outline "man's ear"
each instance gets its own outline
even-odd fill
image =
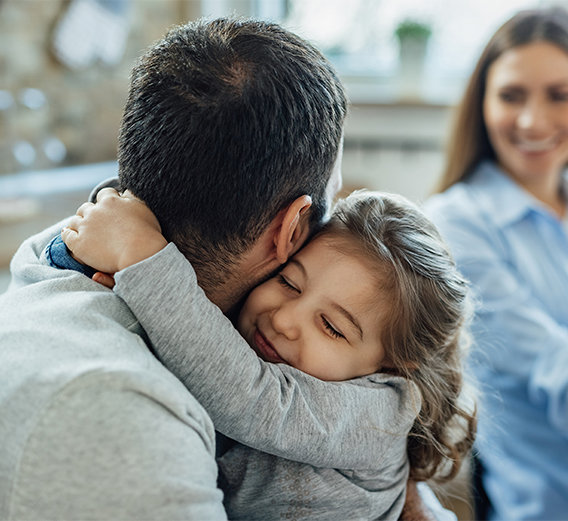
[[[296,199],[284,210],[281,225],[274,237],[274,243],[276,250],[276,258],[280,264],[284,264],[289,258],[294,253],[301,247],[310,234],[309,218],[310,214],[309,210],[312,204],[311,196],[303,195]]]

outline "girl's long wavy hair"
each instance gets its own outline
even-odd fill
[[[445,168],[433,192],[442,192],[454,184],[466,178],[482,159],[496,159],[495,150],[491,144],[483,117],[483,104],[486,88],[486,82],[489,68],[503,53],[516,47],[536,42],[547,42],[556,46],[568,53],[568,11],[559,7],[547,7],[549,8],[521,10],[499,28],[488,42],[481,55],[467,84],[463,97],[454,114],[452,129],[448,143]]]
[[[410,477],[419,481],[431,479],[442,482],[452,479],[458,472],[465,455],[469,452],[474,442],[476,427],[476,408],[471,386],[465,384],[462,363],[469,343],[467,329],[471,313],[468,284],[458,271],[449,250],[435,227],[417,206],[401,196],[376,192],[358,191],[337,203],[331,218],[322,231],[329,234],[332,244],[341,243],[341,238],[345,238],[348,245],[355,245],[354,254],[362,254],[377,267],[379,292],[386,292],[386,298],[381,299],[390,305],[383,328],[382,342],[392,371],[414,382],[421,392],[421,408],[409,435],[407,448],[411,468]],[[379,316],[384,320],[384,310]]]

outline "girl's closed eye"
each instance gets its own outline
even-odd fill
[[[277,279],[280,285],[281,285],[287,289],[291,290],[295,292],[300,293],[300,290],[289,281],[286,277],[281,274],[279,274],[278,276],[277,274]]]
[[[331,323],[323,316],[321,318],[324,326],[333,337],[338,338],[346,338],[343,334],[333,327]]]

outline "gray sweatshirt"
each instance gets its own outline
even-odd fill
[[[408,472],[406,450],[407,436],[420,407],[420,398],[417,388],[405,379],[385,374],[375,374],[344,382],[324,382],[286,365],[264,363],[253,351],[216,306],[209,302],[197,284],[193,268],[171,243],[158,254],[117,274],[115,291],[129,306],[144,328],[160,360],[180,379],[207,410],[219,432],[239,442],[219,459],[222,487],[225,493],[225,504],[229,518],[246,520],[319,519],[397,519],[403,506]]]
[[[188,390],[154,356],[145,342],[144,332],[127,306],[116,294],[76,272],[51,268],[40,257],[47,243],[62,228],[59,224],[26,241],[15,256],[12,265],[14,285],[0,300],[0,519],[5,520],[90,520],[226,520],[221,492],[217,487],[217,467],[214,457],[215,432],[209,416]]]
[[[69,520],[84,519],[119,520],[144,519],[225,520],[221,491],[216,487],[217,470],[214,460],[214,430],[209,416],[191,393],[156,358],[147,345],[144,332],[129,308],[115,294],[78,273],[49,267],[41,255],[49,241],[58,233],[64,223],[59,223],[24,242],[12,262],[13,288],[0,297],[0,497],[0,520],[46,519]],[[344,443],[371,443],[373,401],[354,400],[361,405],[347,415],[363,428],[355,427],[338,413],[314,411],[311,436],[315,449],[301,448],[315,469],[348,468],[349,462],[362,469],[374,465],[374,454],[362,451],[349,454]],[[327,398],[330,406],[338,399],[347,401],[370,390],[361,381],[356,387],[330,384],[322,396],[291,383],[280,407],[309,411],[309,402]],[[425,484],[419,484],[420,494],[439,521],[455,521],[455,516],[443,507]],[[287,475],[288,490],[294,490],[297,497],[307,494],[306,483],[313,485],[291,466]],[[256,445],[267,454],[279,431],[288,425],[285,419]],[[292,504],[288,516],[307,518],[301,504]],[[203,325],[212,335],[217,330],[209,315]],[[352,519],[328,510],[323,517]],[[240,424],[233,418],[228,418],[226,427]],[[268,493],[254,501],[271,501]],[[245,441],[249,429],[240,427]],[[166,271],[177,269],[178,259]],[[340,435],[325,439],[332,431]],[[244,495],[234,494],[237,501]]]

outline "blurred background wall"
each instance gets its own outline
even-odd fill
[[[0,0],[0,151],[2,155],[0,174],[67,164],[80,164],[114,159],[116,150],[116,135],[127,90],[129,74],[133,62],[145,47],[162,36],[168,26],[197,16],[192,10],[199,2],[179,2],[175,0],[137,0],[126,2],[75,2],[60,0]],[[94,8],[80,8],[92,4]],[[115,5],[115,10],[109,9],[109,5]]]

